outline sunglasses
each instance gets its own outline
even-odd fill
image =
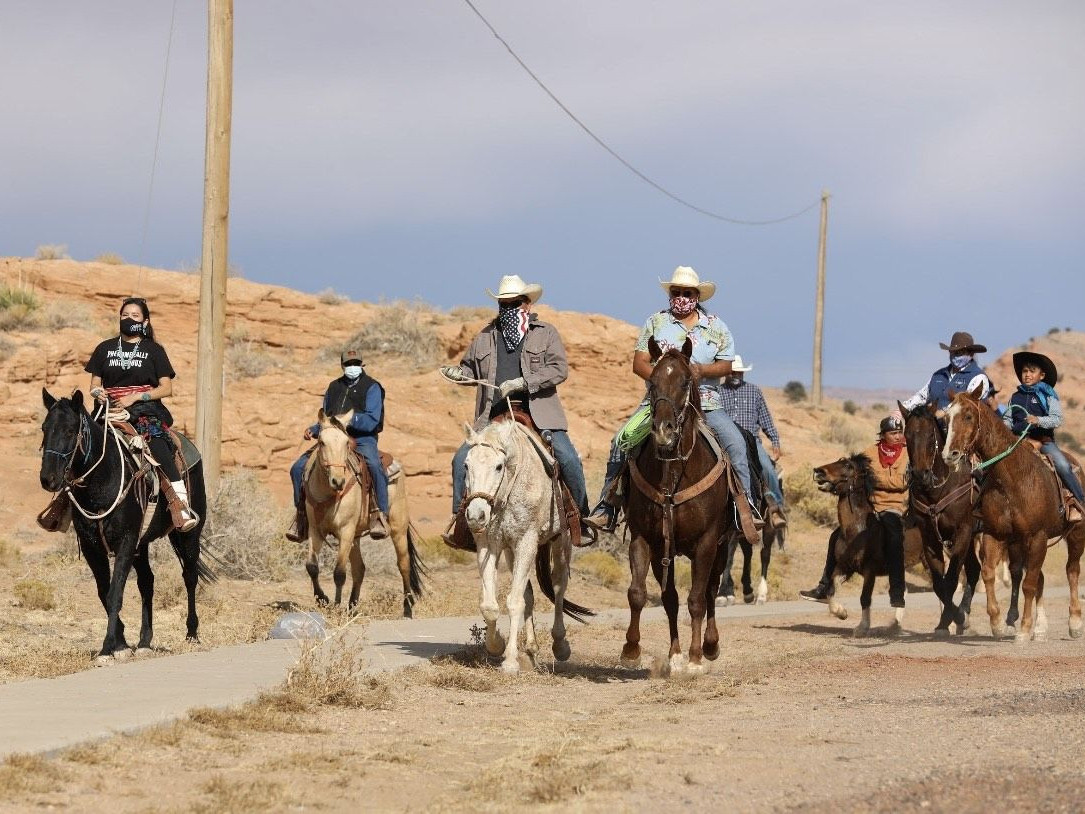
[[[686,297],[693,298],[699,296],[699,291],[696,289],[679,289],[673,288],[670,290],[671,296],[678,297]]]

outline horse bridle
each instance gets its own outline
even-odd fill
[[[686,396],[681,411],[677,409],[673,400],[666,396],[654,397],[654,386],[649,383],[649,396],[652,415],[656,415],[656,406],[661,403],[665,403],[670,407],[675,420],[678,439],[676,443],[676,457],[658,457],[662,461],[670,461],[687,460],[691,454],[696,443],[696,438],[688,451],[683,455],[680,448],[686,415],[691,404],[694,384],[694,378],[690,376],[686,389]]]
[[[87,463],[91,454],[90,429],[86,416],[80,410],[79,419],[79,429],[73,448],[67,452],[61,452],[44,447],[44,440],[42,445],[44,453],[57,456],[66,462],[63,474],[65,483],[70,485],[75,483],[75,479],[72,478],[71,471],[75,459],[75,455],[80,449],[84,451],[83,464]],[[50,407],[49,412],[54,408]]]
[[[487,503],[492,513],[495,509],[498,499],[497,493],[501,491],[501,486],[504,482],[505,478],[505,474],[508,470],[505,468],[494,494],[477,491],[468,493],[462,500],[462,506],[465,507],[471,503],[474,499],[480,499]],[[486,447],[494,450],[502,455],[506,463],[508,459],[508,453],[506,449],[493,444],[482,442],[472,445],[472,447]],[[509,488],[510,492],[513,483],[519,471],[518,467],[513,474],[513,481],[510,481]]]

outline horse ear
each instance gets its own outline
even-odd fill
[[[463,428],[464,426],[465,436],[468,444],[474,443],[477,436],[473,429],[472,425],[464,421]]]
[[[57,399],[51,395],[44,386],[42,389],[42,396],[43,404],[47,410],[51,409],[57,402]]]
[[[662,354],[662,351],[654,337],[649,337],[648,346],[650,361],[654,364],[659,359]]]
[[[693,347],[691,338],[687,335],[685,342],[683,344],[681,351],[683,355],[688,360],[690,360],[692,355]]]
[[[969,393],[970,396],[975,399],[978,400],[982,397],[984,386],[982,381],[976,384]]]
[[[78,411],[83,411],[83,395],[82,391],[77,389],[73,394],[71,398],[72,406]]]
[[[910,416],[910,411],[904,406],[902,402],[898,400],[897,403],[899,412],[904,420],[907,421]]]
[[[345,413],[335,416],[336,421],[341,424],[344,428],[348,426],[354,414],[354,410],[352,409]]]
[[[328,421],[328,416],[321,407],[318,411],[317,418],[318,423],[322,425],[326,425]]]
[[[947,391],[947,395],[949,402],[953,402],[958,394],[957,391],[950,387]]]

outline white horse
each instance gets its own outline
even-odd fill
[[[523,625],[526,650],[533,666],[538,649],[533,620],[533,591],[528,575],[534,562],[540,588],[555,604],[552,653],[560,662],[569,659],[571,651],[566,635],[563,613],[580,621],[592,611],[565,600],[571,556],[571,537],[562,527],[564,513],[554,493],[554,484],[526,431],[512,420],[490,424],[477,434],[466,424],[468,451],[466,459],[466,521],[477,546],[477,559],[482,584],[480,609],[486,624],[486,651],[493,657],[503,654],[502,669],[512,674],[519,671],[518,637]],[[507,644],[496,627],[498,612],[496,570],[503,554],[513,574],[506,605],[511,619]]]

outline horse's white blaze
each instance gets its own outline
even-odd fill
[[[947,425],[947,434],[945,444],[942,453],[943,460],[948,464],[952,464],[956,459],[951,451],[955,433],[955,418],[958,414],[960,410],[960,404],[952,403],[946,411]]]
[[[757,592],[756,601],[757,604],[765,604],[767,600],[767,591],[768,591],[766,578],[762,577],[759,584]]]

